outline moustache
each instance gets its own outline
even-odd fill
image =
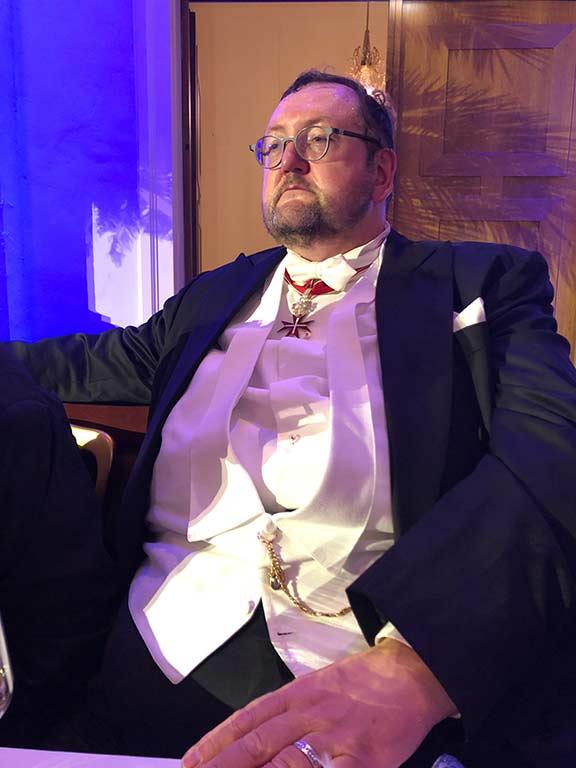
[[[277,203],[286,190],[292,187],[297,187],[304,190],[314,193],[314,189],[308,184],[304,183],[299,179],[295,180],[285,180],[278,188],[275,193],[274,202]]]

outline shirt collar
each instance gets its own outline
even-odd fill
[[[308,261],[288,248],[284,265],[292,280],[297,284],[303,284],[312,279],[321,280],[336,291],[342,291],[356,274],[358,270],[372,263],[378,255],[381,246],[390,231],[390,225],[387,223],[383,231],[370,241],[354,248],[344,253],[337,254],[319,262]]]

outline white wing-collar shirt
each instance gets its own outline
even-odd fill
[[[162,433],[162,445],[154,467],[148,522],[156,537],[145,545],[146,559],[132,582],[129,598],[131,614],[156,663],[173,683],[179,682],[249,620],[261,599],[272,644],[296,677],[368,647],[352,612],[340,618],[311,618],[292,605],[283,593],[268,587],[268,556],[257,535],[261,531],[273,536],[291,589],[315,610],[333,613],[348,604],[344,589],[393,544],[387,435],[376,330],[375,289],[388,227],[378,237],[364,245],[321,262],[310,262],[289,250],[260,293],[244,307],[220,337],[219,346],[206,356],[186,391],[167,418]],[[336,292],[314,297],[315,306],[307,317],[311,335],[305,339],[285,335],[284,327],[291,322],[290,306],[300,295],[284,281],[285,269],[296,283],[319,277]]]

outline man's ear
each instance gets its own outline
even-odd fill
[[[374,157],[375,171],[375,183],[373,193],[373,200],[376,204],[382,202],[388,198],[392,192],[397,165],[397,156],[394,150],[387,148],[383,148],[378,151]]]

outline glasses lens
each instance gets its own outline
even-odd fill
[[[299,155],[307,160],[313,161],[318,160],[323,157],[327,150],[329,141],[329,132],[325,127],[319,126],[310,126],[302,130],[297,134],[295,144]]]
[[[266,168],[273,167],[279,163],[282,155],[282,142],[277,138],[273,136],[264,136],[255,144],[255,153],[257,161]]]

